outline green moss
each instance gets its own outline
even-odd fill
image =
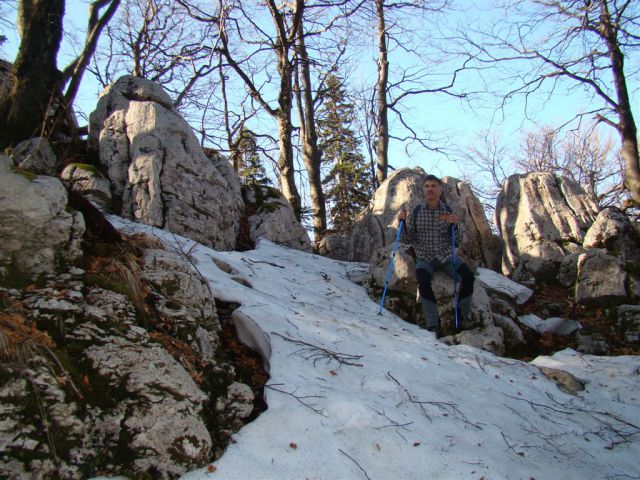
[[[13,166],[12,165],[11,170],[11,171],[16,174],[23,176],[25,178],[30,181],[34,181],[38,176],[38,175],[30,171]]]
[[[101,172],[99,171],[97,167],[91,164],[83,163],[75,163],[71,165],[73,166],[80,170],[86,171],[93,174],[100,176],[101,176]]]
[[[11,288],[20,290],[26,288],[28,285],[35,284],[40,287],[44,286],[45,281],[44,274],[42,274],[35,278],[22,267],[14,255],[12,255],[10,263],[5,268],[5,273],[0,276],[0,286],[7,288]]]
[[[129,297],[129,285],[124,281],[116,280],[106,276],[98,274],[87,274],[85,280],[86,285],[101,288],[105,290],[110,290],[125,296]]]

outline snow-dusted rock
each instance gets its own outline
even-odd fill
[[[109,206],[111,199],[110,183],[93,165],[73,163],[66,166],[63,170],[60,175],[61,180],[72,190],[84,196],[89,200],[98,205],[104,208]]]
[[[597,211],[597,207],[579,184],[571,180],[548,173],[532,173],[524,175],[519,174],[510,176],[504,183],[496,204],[496,222],[504,240],[504,250],[502,260],[502,272],[518,282],[548,281],[556,282],[558,269],[566,254],[581,252],[581,246],[586,232],[595,219]]]
[[[545,319],[543,319],[534,314],[529,314],[518,317],[519,322],[536,331],[541,334],[548,333],[565,336],[572,334],[581,328],[580,323],[574,320],[557,317],[552,317]]]
[[[55,176],[57,159],[48,141],[44,138],[40,137],[30,139],[20,142],[15,148],[12,155],[14,162],[19,168],[37,173],[43,175]]]
[[[518,304],[524,304],[533,294],[533,290],[523,285],[519,284],[496,272],[485,268],[478,268],[476,272],[476,279],[484,284],[489,292],[497,292],[505,295],[513,299]]]
[[[23,274],[34,276],[46,272],[53,272],[59,265],[60,261],[72,262],[81,256],[81,243],[85,228],[84,219],[80,213],[67,211],[67,193],[62,183],[57,178],[46,176],[36,176],[32,178],[13,171],[11,161],[8,157],[0,155],[0,213],[0,238],[0,274],[6,274],[11,267],[14,275]]]
[[[100,161],[112,183],[112,193],[122,204],[121,214],[147,224],[161,227],[219,249],[234,249],[243,209],[239,179],[230,173],[226,159],[219,155],[208,159],[191,128],[172,106],[171,99],[159,85],[147,80],[125,75],[103,92],[96,109],[90,116],[89,148],[99,153]]]

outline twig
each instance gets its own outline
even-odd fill
[[[323,410],[316,407],[314,403],[308,402],[305,400],[309,399],[313,399],[326,398],[325,396],[317,395],[310,395],[302,396],[296,395],[297,389],[290,392],[285,391],[274,387],[279,386],[283,386],[284,384],[281,383],[277,384],[265,384],[264,387],[290,396],[294,398],[305,407],[322,416],[327,417]]]
[[[345,452],[341,449],[339,449],[340,452],[347,457],[362,471],[365,476],[365,477],[367,480],[371,480],[371,479],[367,473],[359,463],[351,456]]]
[[[355,361],[361,359],[364,355],[354,355],[337,352],[300,340],[293,339],[280,334],[276,332],[271,332],[271,334],[278,336],[286,341],[303,346],[291,354],[298,354],[306,360],[313,359],[314,368],[320,359],[324,359],[326,364],[330,363],[333,360],[337,362],[341,365],[346,365],[362,367],[363,363],[358,363]]]
[[[482,431],[482,427],[468,420],[465,415],[461,412],[457,405],[449,402],[435,401],[425,401],[417,400],[406,387],[399,382],[390,372],[387,372],[387,376],[395,382],[404,392],[407,396],[410,402],[419,405],[425,417],[430,421],[433,421],[425,406],[429,405],[434,406],[439,409],[444,416],[452,415],[452,417],[461,421]]]

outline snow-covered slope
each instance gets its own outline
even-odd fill
[[[364,289],[349,280],[350,273],[361,266],[291,250],[263,241],[256,250],[248,252],[217,252],[198,245],[191,251],[198,270],[208,279],[217,298],[242,304],[233,316],[244,339],[260,350],[269,367],[270,379],[265,392],[268,410],[240,431],[222,457],[210,467],[184,475],[184,480],[225,479],[569,479],[640,478],[640,357],[596,357],[565,350],[549,358],[536,358],[535,365],[498,357],[469,347],[443,345],[430,334],[386,312],[377,316],[378,306],[368,297]],[[541,373],[537,365],[563,369],[586,382],[586,389],[575,396],[564,393]],[[155,230],[168,243],[181,241],[183,250],[190,250],[192,242]]]

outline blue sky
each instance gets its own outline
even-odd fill
[[[547,99],[540,96],[531,98],[534,102],[526,117],[522,99],[515,99],[509,102],[503,110],[496,110],[497,99],[491,99],[487,96],[472,98],[473,108],[469,102],[439,94],[416,96],[404,103],[406,117],[416,130],[426,132],[444,140],[438,146],[447,145],[450,154],[444,155],[428,151],[416,145],[408,146],[408,153],[399,141],[390,140],[389,161],[393,167],[421,167],[436,174],[462,177],[466,167],[458,162],[456,152],[460,152],[475,144],[479,135],[491,128],[515,151],[526,131],[534,130],[542,126],[558,126],[590,106],[589,97],[576,91],[570,93],[559,90],[559,94]],[[59,66],[63,68],[73,56],[70,38],[75,36],[76,45],[83,41],[88,8],[88,0],[68,0],[65,21],[66,40],[61,51]],[[91,74],[86,73],[76,101],[76,108],[88,114],[94,107],[101,89]],[[453,23],[462,21],[466,15],[476,16],[475,20],[480,26],[491,17],[492,13],[487,10],[483,12],[477,5],[486,6],[485,2],[478,3],[471,0],[459,0],[456,4],[459,9],[455,15],[447,18]],[[9,41],[0,52],[9,62],[14,57],[18,40],[16,32],[6,31]],[[375,74],[375,51],[367,59],[369,66],[363,69],[370,85]],[[637,78],[630,85],[636,118],[640,109]],[[462,78],[463,88],[475,89],[473,76],[468,75],[466,79]],[[424,23],[424,30],[435,28],[426,17],[415,20]],[[404,57],[397,52],[392,52],[390,58],[392,63]],[[275,124],[267,120],[261,125],[275,129]],[[604,130],[617,140],[617,133],[609,128]],[[391,134],[398,133],[397,126],[391,124]]]

